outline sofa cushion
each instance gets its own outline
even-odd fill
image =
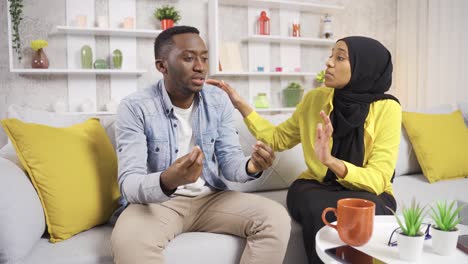
[[[103,225],[81,233],[67,240],[60,243],[54,244],[49,243],[45,238],[41,239],[29,256],[25,259],[24,264],[46,263],[51,264],[67,263],[70,264],[94,264],[101,263],[108,264],[113,263],[112,258],[110,244],[110,238],[112,231],[112,226]],[[194,232],[180,234],[173,240],[169,244],[164,252],[167,263],[213,264],[222,263],[230,264],[239,263],[240,258],[245,246],[245,240],[231,235]],[[292,224],[291,234],[285,258],[283,263],[306,264],[307,260],[303,244],[302,229],[300,225],[293,221]],[[287,190],[264,192],[258,192],[257,194],[271,199],[285,205]],[[209,252],[209,254],[200,254],[200,252]]]
[[[33,123],[46,125],[56,127],[67,127],[79,123],[96,116],[97,115],[74,113],[57,113],[34,109],[13,104],[8,107],[7,114],[7,118],[15,118],[28,123]],[[110,114],[103,114],[98,116],[101,123],[105,129],[108,136],[115,150],[115,133],[114,128],[115,116]],[[0,156],[13,162],[24,170],[23,166],[18,158],[10,140],[8,140],[8,143],[0,149]]]
[[[462,102],[461,101],[457,103],[458,108],[462,113],[464,117],[465,123],[468,127],[468,101]]]
[[[262,178],[257,181],[252,181],[244,183],[235,183],[224,181],[230,189],[246,192],[272,190],[284,189],[289,187],[292,183],[303,171],[307,169],[304,159],[303,152],[301,144],[300,144],[289,150],[275,153],[276,157],[273,165],[267,170],[263,172]],[[241,115],[238,111],[235,111],[234,118],[235,126],[239,133],[240,143],[245,156],[249,156],[252,152],[252,147],[255,143],[256,139],[250,132],[245,124]],[[273,115],[264,115],[272,124],[277,125],[289,118],[291,114],[277,114]]]
[[[400,211],[402,204],[409,205],[413,197],[423,206],[425,205],[429,205],[437,200],[456,200],[468,202],[468,197],[466,194],[466,190],[468,190],[468,178],[454,179],[441,181],[431,184],[423,174],[415,174],[410,177],[397,177],[393,183],[394,196],[398,205],[398,211]]]
[[[25,173],[14,164],[8,160],[0,158],[1,177],[0,192],[0,263],[16,263],[28,253],[39,240],[44,232],[45,228],[45,224],[44,213],[38,196]]]
[[[441,180],[453,178],[468,177],[468,163],[465,154],[468,147],[468,129],[465,125],[461,112],[458,110],[450,114],[428,114],[405,112],[403,114],[403,123],[414,149],[424,174],[431,183]]]
[[[62,241],[82,231],[106,222],[117,206],[118,199],[120,196],[117,183],[117,160],[115,152],[103,128],[97,119],[90,119],[82,123],[65,128],[58,128],[30,123],[25,123],[16,119],[6,119],[1,121],[7,134],[12,142],[21,161],[39,195],[45,214],[51,242]]]
[[[400,141],[398,158],[395,171],[395,175],[398,176],[414,174],[421,173],[422,171],[417,159],[412,145],[408,138],[406,131],[402,125],[401,132],[401,137]],[[449,113],[453,112],[454,108],[448,104],[439,105],[422,110],[410,109],[407,111],[422,113],[440,114]]]

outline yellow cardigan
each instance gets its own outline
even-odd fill
[[[384,191],[393,195],[392,185],[390,181],[394,171],[397,159],[400,140],[401,122],[401,106],[393,100],[381,100],[372,103],[364,125],[364,140],[365,150],[363,167],[344,161],[348,171],[346,177],[337,181],[343,186],[352,190],[364,190],[379,195]],[[306,164],[308,169],[301,174],[299,178],[316,180],[322,182],[327,170],[326,166],[317,159],[314,149],[317,123],[322,122],[319,112],[323,110],[328,116],[334,108],[332,104],[334,89],[328,88],[317,88],[307,93],[290,118],[276,127],[254,111],[247,116],[244,121],[251,132],[257,139],[262,141],[277,151],[281,151],[289,149],[302,142],[302,145]],[[334,143],[330,142],[330,150]]]

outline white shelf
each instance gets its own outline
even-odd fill
[[[255,111],[260,113],[261,112],[293,112],[297,109],[294,107],[287,107],[283,108],[256,108]]]
[[[219,3],[224,5],[243,6],[255,7],[266,8],[285,9],[290,10],[298,10],[302,12],[327,13],[332,14],[344,10],[344,6],[323,4],[312,3],[295,1],[273,0],[219,0]]]
[[[312,77],[316,75],[318,73],[310,72],[225,72],[219,71],[215,73],[210,76],[216,77],[214,76],[230,76],[234,77],[249,76],[271,76],[288,77],[292,76],[305,77]]]
[[[296,37],[292,37],[264,35],[252,35],[242,39],[243,42],[252,42],[281,43],[298,44],[307,45],[324,46],[329,47],[327,46],[332,46],[335,44],[336,40],[328,39],[314,38]]]
[[[106,28],[86,28],[66,26],[56,26],[56,32],[52,32],[55,34],[64,34],[85,35],[89,35],[110,36],[129,37],[152,38],[156,38],[158,34],[162,32],[162,30],[133,29]]]
[[[115,115],[116,113],[116,112],[98,111],[94,112],[61,112],[58,114],[67,115],[83,115],[90,116],[97,115],[95,116],[111,115]]]
[[[89,75],[93,74],[100,75],[135,75],[139,76],[147,71],[145,70],[130,70],[108,69],[21,69],[17,68],[11,70],[11,72],[20,74],[37,75],[42,75],[46,74],[55,75],[65,75],[69,74],[80,75]]]

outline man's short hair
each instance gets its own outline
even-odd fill
[[[155,59],[160,59],[162,58],[170,52],[171,48],[174,44],[172,37],[179,34],[190,33],[199,34],[199,30],[197,28],[189,26],[176,26],[171,28],[170,28],[163,31],[156,37],[154,44],[154,51]]]

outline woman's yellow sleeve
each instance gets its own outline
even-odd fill
[[[300,118],[302,106],[302,101],[296,109],[292,116],[282,123],[277,126],[274,125],[254,111],[247,116],[244,121],[250,131],[256,138],[269,146],[275,151],[281,151],[289,149],[300,143]]]

